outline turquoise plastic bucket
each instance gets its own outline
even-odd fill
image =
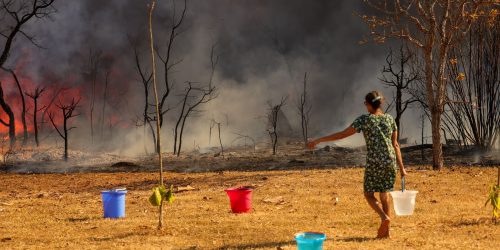
[[[128,190],[120,189],[116,189],[114,190],[106,190],[101,192],[103,206],[104,214],[104,218],[121,218],[125,217],[125,196]]]
[[[302,232],[304,233],[299,233],[295,235],[295,239],[297,243],[298,250],[322,250],[323,248],[323,243],[327,236],[323,233],[311,232]]]

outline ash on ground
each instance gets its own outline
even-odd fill
[[[168,152],[163,153],[164,170],[168,171],[181,172],[211,172],[234,171],[323,169],[347,167],[361,167],[365,164],[366,152],[365,147],[352,148],[335,146],[327,146],[314,150],[304,149],[302,142],[292,141],[280,146],[276,155],[272,155],[272,150],[268,147],[261,147],[256,149],[252,147],[237,147],[226,149],[223,153],[216,147],[188,152],[183,152],[178,156]],[[63,161],[63,150],[58,148],[46,148],[42,149],[20,149],[3,155],[0,168],[3,172],[14,173],[64,173],[87,172],[145,172],[158,170],[158,160],[156,154],[133,157],[110,153],[100,152],[89,152],[74,150],[69,150],[69,161]],[[495,150],[486,152],[472,148],[454,146],[443,146],[444,157],[446,166],[500,166],[500,150]],[[428,165],[432,163],[432,148],[430,144],[403,147],[402,152],[404,160],[406,166],[417,166]]]

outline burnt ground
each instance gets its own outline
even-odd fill
[[[222,156],[217,148],[212,148],[203,152],[195,151],[183,153],[178,157],[168,153],[164,153],[164,165],[166,171],[179,172],[205,172],[238,171],[294,170],[311,169],[328,169],[364,166],[366,151],[364,147],[352,148],[328,146],[312,151],[302,149],[300,142],[293,142],[279,147],[277,155],[272,155],[270,149],[237,148],[227,149]],[[2,172],[13,173],[74,173],[97,172],[150,172],[158,170],[157,159],[156,155],[133,157],[122,156],[117,154],[75,151],[70,151],[70,159],[67,163],[61,160],[62,150],[53,148],[46,149],[27,149],[14,152],[6,157],[4,162],[0,168]],[[445,166],[491,166],[500,165],[500,150],[486,152],[472,148],[465,148],[457,146],[443,146]],[[428,165],[432,163],[432,153],[431,144],[401,147],[405,165],[410,166]]]

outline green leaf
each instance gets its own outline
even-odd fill
[[[162,202],[162,198],[161,194],[160,189],[159,187],[154,187],[152,191],[153,191],[152,195],[149,198],[149,202],[154,206],[160,206],[161,202]]]
[[[149,198],[149,202],[154,206],[160,206],[163,201],[167,201],[172,204],[175,199],[173,192],[173,186],[172,184],[168,190],[167,190],[165,186],[161,185],[156,187],[152,188],[153,193],[152,194]]]
[[[165,198],[170,204],[174,202],[173,201],[175,200],[175,198],[173,194],[173,185],[171,185],[169,190],[168,191],[165,196]]]
[[[166,193],[167,195],[167,190],[165,186],[163,185],[156,187],[158,188],[161,195],[161,197],[165,197]]]
[[[486,207],[488,203],[490,203],[493,209],[492,208],[492,213],[494,218],[499,218],[500,216],[500,186],[496,185],[490,186],[488,198],[485,204]]]

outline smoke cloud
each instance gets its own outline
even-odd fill
[[[174,92],[168,104],[175,109],[166,114],[167,123],[163,129],[165,140],[165,150],[170,151],[172,146],[172,128],[179,111],[175,107],[187,81],[207,84],[210,74],[210,47],[216,43],[216,53],[220,57],[213,81],[219,92],[218,98],[202,107],[203,112],[191,118],[186,127],[185,148],[208,147],[208,134],[211,118],[221,122],[224,142],[229,145],[239,133],[250,135],[260,141],[267,141],[265,116],[269,102],[277,103],[282,96],[290,97],[283,111],[294,128],[300,125],[296,105],[305,71],[308,75],[309,96],[313,109],[311,124],[312,137],[345,128],[359,115],[365,112],[363,104],[364,93],[377,88],[390,97],[390,90],[384,89],[378,80],[388,47],[370,44],[360,45],[359,41],[369,32],[356,13],[365,12],[362,1],[328,1],[278,0],[274,1],[188,0],[188,10],[181,34],[174,45],[174,61],[183,59],[173,72]],[[88,145],[89,127],[89,102],[92,89],[87,73],[90,50],[102,52],[103,62],[99,69],[95,117],[104,117],[104,132],[111,139],[105,140],[121,153],[143,152],[143,129],[134,125],[141,116],[144,103],[143,88],[135,65],[131,41],[138,45],[142,65],[146,71],[150,71],[147,25],[147,0],[88,0],[84,1],[56,1],[56,11],[50,19],[33,21],[25,30],[35,36],[44,49],[37,48],[21,37],[17,39],[9,63],[13,67],[23,60],[22,74],[34,84],[47,86],[57,84],[79,89],[82,96],[81,115],[75,122],[78,127],[74,132],[82,147]],[[184,1],[159,1],[154,14],[155,43],[160,53],[164,53],[175,5],[175,15],[179,16]],[[108,99],[103,99],[105,72],[109,72]],[[360,136],[343,143],[357,145],[363,141]],[[163,75],[158,73],[159,84],[163,84]],[[105,101],[106,107],[104,116],[100,112]],[[150,152],[153,145],[147,141]]]

